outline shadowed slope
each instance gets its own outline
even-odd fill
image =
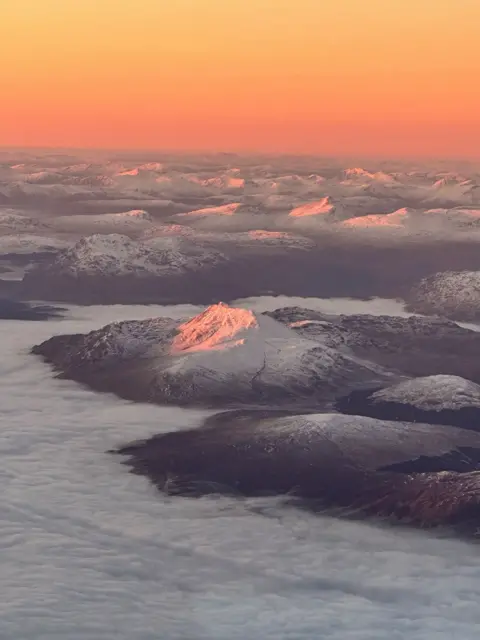
[[[134,472],[149,477],[161,491],[192,497],[209,493],[227,493],[250,496],[269,494],[281,494],[308,500],[315,509],[334,510],[338,515],[363,517],[372,516],[386,518],[426,527],[445,525],[473,533],[480,524],[480,434],[448,427],[382,421],[363,417],[334,414],[292,415],[223,414],[207,421],[202,428],[164,434],[120,448],[116,453],[128,456],[126,462]]]

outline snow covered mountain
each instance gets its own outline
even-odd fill
[[[194,229],[226,232],[234,232],[240,229],[245,231],[250,230],[263,225],[264,221],[269,219],[266,212],[261,204],[241,202],[232,202],[232,203],[210,206],[181,213],[176,214],[173,219],[174,222],[191,225]]]
[[[115,452],[125,456],[133,472],[148,476],[159,489],[167,493],[194,496],[210,493],[226,493],[232,495],[253,495],[278,494],[288,496],[291,502],[308,506],[311,498],[313,509],[340,516],[363,518],[370,516],[424,527],[449,526],[464,534],[476,535],[480,526],[480,434],[453,427],[386,421],[364,417],[335,414],[285,415],[273,412],[242,412],[221,414],[207,420],[202,428],[165,433],[122,447]]]
[[[410,292],[406,299],[408,308],[415,312],[425,314],[435,314],[458,320],[469,321],[480,321],[480,271],[462,271],[460,272],[443,272],[423,279]]]
[[[389,420],[427,423],[432,424],[448,424],[480,432],[480,385],[459,376],[445,375],[433,375],[405,381],[373,392],[355,391],[348,396],[339,400],[335,405],[338,410],[349,414],[360,415]]]
[[[83,238],[72,247],[59,255],[52,264],[39,266],[35,274],[47,269],[49,275],[68,276],[78,278],[85,276],[91,277],[124,276],[144,277],[183,272],[212,266],[223,259],[222,255],[212,250],[207,251],[186,240],[182,237],[158,237],[141,242],[133,241],[129,237],[118,234],[95,234]]]
[[[452,228],[471,230],[476,227],[480,228],[480,207],[473,208],[457,207],[458,208],[447,209],[443,208],[433,209],[428,209],[423,212],[422,218],[427,222],[429,218],[433,218],[437,224],[441,224],[444,226],[449,226]]]
[[[78,303],[151,303],[192,302],[203,304],[264,294],[329,297],[402,297],[420,280],[435,273],[478,270],[478,243],[480,239],[480,173],[477,166],[439,164],[420,166],[397,162],[354,162],[350,169],[341,163],[310,158],[276,157],[262,158],[225,155],[211,156],[152,154],[131,157],[105,154],[58,154],[0,151],[0,235],[11,239],[2,241],[22,252],[21,264],[50,258],[38,255],[28,260],[29,253],[55,253],[51,245],[67,247],[92,234],[117,234],[140,240],[141,247],[125,251],[132,259],[116,260],[109,243],[102,262],[99,247],[86,270],[82,268],[83,257],[32,269],[17,295]],[[166,253],[159,245],[147,261],[145,242],[166,236],[183,236],[180,249],[167,259],[173,269],[158,269],[157,257]],[[181,253],[190,265],[180,277],[176,264],[181,258]],[[203,266],[209,254],[218,256],[212,268]],[[195,268],[190,257],[195,255],[203,265]],[[16,242],[12,236],[26,236]]]
[[[241,233],[234,234],[240,245],[243,242],[256,245],[257,246],[268,245],[276,247],[303,248],[312,247],[315,243],[307,238],[287,232],[277,231],[270,231],[257,229],[246,232],[245,234]]]
[[[124,397],[136,400],[187,405],[229,406],[242,405],[289,405],[316,406],[350,389],[372,387],[399,379],[374,363],[297,334],[290,328],[268,316],[220,304],[211,306],[194,318],[180,323],[163,318],[140,322],[114,323],[84,336],[56,336],[34,348],[33,353],[41,355],[65,377],[83,382],[95,389],[112,391]]]
[[[106,213],[98,215],[85,215],[81,214],[65,216],[59,216],[50,218],[46,221],[51,228],[57,231],[64,232],[92,234],[93,233],[141,233],[148,229],[155,228],[155,220],[147,211],[140,209],[136,209],[118,213]]]
[[[388,214],[378,214],[361,216],[347,219],[341,223],[343,227],[354,228],[382,228],[386,227],[391,228],[405,228],[415,215],[414,210],[403,208]]]
[[[297,249],[311,248],[315,242],[303,236],[283,231],[270,231],[262,229],[255,229],[245,232],[197,231],[186,225],[172,224],[163,224],[147,230],[141,236],[142,241],[156,237],[175,236],[186,236],[196,240],[195,242],[205,245],[221,247],[227,245],[231,250],[237,248],[240,252],[244,249],[256,250],[261,253],[268,247],[275,248],[281,250],[286,248]]]
[[[349,181],[372,182],[377,182],[389,184],[396,183],[396,179],[392,176],[382,171],[374,172],[370,172],[360,167],[346,169],[344,172],[344,180]]]
[[[87,184],[56,184],[31,183],[23,181],[19,181],[9,183],[5,185],[0,184],[0,203],[20,205],[36,205],[40,203],[64,202],[86,200],[97,198],[99,199],[108,197],[110,191],[103,184],[95,186],[87,182]]]
[[[25,275],[20,285],[19,294],[25,299],[38,299],[73,302],[80,304],[110,304],[126,302],[147,304],[151,302],[176,302],[180,296],[195,303],[195,297],[204,294],[206,288],[215,289],[218,278],[222,278],[220,266],[227,263],[227,258],[213,246],[205,246],[188,237],[178,236],[154,237],[144,241],[137,241],[120,234],[96,234],[83,238],[68,249],[58,252],[51,261],[35,264]]]
[[[444,178],[436,181],[429,191],[425,199],[426,203],[430,202],[433,203],[450,203],[458,205],[470,205],[478,202],[480,195],[480,188],[476,182],[472,180],[447,180]]]
[[[456,376],[436,375],[407,381],[375,392],[371,396],[374,403],[385,402],[392,402],[409,404],[419,409],[436,411],[461,409],[467,407],[476,407],[480,409],[480,385]]]
[[[335,212],[335,206],[329,197],[325,197],[318,201],[311,202],[295,207],[290,211],[289,216],[295,218],[299,218],[309,216],[329,216]]]
[[[433,209],[414,209],[405,207],[391,213],[385,214],[373,214],[353,217],[343,220],[340,224],[342,228],[365,232],[382,232],[385,238],[387,233],[401,234],[405,237],[416,239],[423,237],[451,239],[453,233],[459,238],[472,239],[472,234],[476,229],[479,233],[478,238],[480,240],[480,209],[469,209],[461,208],[447,209],[443,208]]]
[[[14,209],[4,208],[5,209],[0,208],[0,232],[16,234],[33,233],[31,232],[45,233],[47,226],[42,221],[22,213],[20,213]]]
[[[479,172],[476,166],[415,166],[404,163],[361,163],[349,169],[336,162],[321,162],[317,159],[268,158],[193,156],[175,157],[162,153],[156,158],[123,158],[80,154],[76,157],[45,153],[31,154],[3,152],[0,158],[0,202],[16,204],[53,201],[58,202],[90,201],[137,200],[149,210],[148,201],[173,200],[185,211],[220,206],[232,199],[245,205],[243,196],[255,199],[259,206],[265,205],[269,199],[279,197],[289,209],[304,202],[314,202],[326,197],[345,199],[357,196],[371,199],[374,209],[352,211],[352,215],[383,213],[407,206],[418,208],[473,206],[480,203]]]
[[[178,217],[186,217],[184,216],[193,217],[200,217],[214,215],[221,215],[232,216],[239,210],[242,205],[238,202],[224,205],[213,206],[195,210],[180,214],[178,214]]]

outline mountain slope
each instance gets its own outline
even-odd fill
[[[289,326],[300,335],[321,341],[330,346],[347,348],[359,357],[375,362],[391,370],[396,370],[409,377],[427,376],[439,374],[445,374],[462,377],[480,384],[480,362],[476,354],[480,353],[480,333],[460,326],[451,321],[438,318],[376,316],[368,315],[328,316],[311,310],[294,307],[286,307],[267,314]]]

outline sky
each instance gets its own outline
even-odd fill
[[[480,37],[480,0],[0,0],[0,146],[41,146],[230,151],[254,151],[348,155],[480,157]]]

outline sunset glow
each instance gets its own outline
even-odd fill
[[[269,151],[329,154],[480,156],[480,38],[480,0],[119,0],[18,0],[2,3],[0,26],[0,90],[0,145]]]

